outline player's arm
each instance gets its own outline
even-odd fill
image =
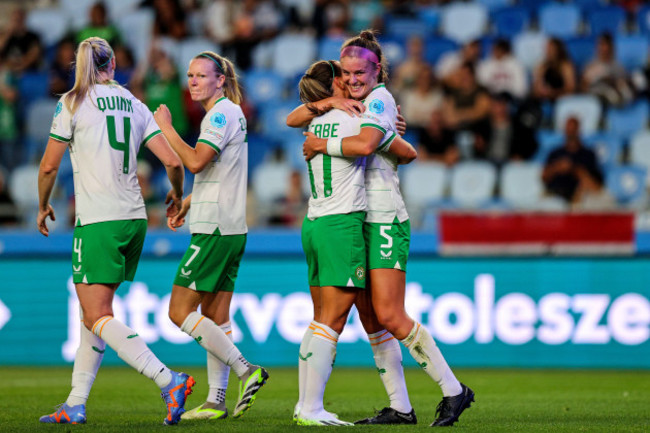
[[[205,167],[214,157],[216,151],[211,147],[200,142],[194,148],[190,146],[181,138],[172,125],[172,120],[170,112],[166,105],[161,104],[153,115],[158,125],[171,146],[181,159],[183,164],[189,169],[191,173],[195,174],[202,171]]]
[[[181,209],[181,201],[183,193],[184,173],[182,162],[180,158],[174,151],[163,134],[157,134],[148,140],[145,144],[161,162],[164,166],[171,184],[172,188],[166,196],[165,204],[172,202],[167,211],[168,216],[177,214]]]
[[[363,127],[358,135],[342,138],[334,138],[324,139],[316,137],[312,132],[305,132],[306,139],[303,145],[303,152],[307,160],[312,158],[319,153],[327,154],[332,156],[361,157],[367,156],[373,153],[377,148],[384,136],[383,132],[373,127]]]
[[[55,219],[54,211],[49,202],[50,197],[53,189],[60,164],[67,147],[67,143],[58,140],[50,137],[40,164],[38,178],[38,185],[39,205],[37,219],[37,225],[40,233],[46,236],[50,234],[46,222],[48,215],[53,222]]]
[[[408,164],[413,161],[417,158],[417,152],[413,146],[408,142],[398,135],[392,141],[389,145],[387,152],[396,157],[398,164]]]
[[[351,116],[357,116],[365,111],[365,106],[360,102],[355,100],[339,97],[331,97],[312,103],[303,104],[293,110],[287,117],[286,124],[290,127],[299,128],[307,126],[315,117],[322,115],[335,108],[346,112]]]
[[[183,201],[180,211],[175,215],[172,216],[168,215],[167,218],[167,225],[172,231],[176,231],[176,228],[181,226],[185,223],[185,218],[190,208],[191,204],[191,200],[192,194],[189,194]]]

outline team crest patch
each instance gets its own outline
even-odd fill
[[[223,113],[217,112],[210,119],[210,123],[215,127],[219,128],[223,128],[226,124],[227,122],[225,117]]]
[[[365,268],[362,266],[358,266],[355,271],[356,278],[359,280],[363,280],[365,277]]]
[[[384,111],[384,104],[381,100],[377,99],[375,99],[370,102],[369,106],[369,110],[374,113],[379,114],[383,113]]]
[[[62,102],[59,101],[56,106],[54,114],[54,117],[56,117],[61,113],[62,109]]]

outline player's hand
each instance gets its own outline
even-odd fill
[[[52,221],[55,221],[56,219],[54,211],[51,205],[48,203],[46,210],[39,209],[37,217],[37,225],[39,232],[45,236],[49,236],[49,230],[47,226],[46,221],[48,215]]]
[[[303,155],[305,156],[305,160],[308,161],[315,157],[320,152],[316,150],[316,146],[318,138],[313,133],[309,132],[303,132],[303,134],[306,138],[303,144]]]
[[[397,112],[396,127],[397,131],[400,136],[404,136],[406,132],[407,126],[406,121],[402,114],[401,113],[401,105],[397,105]]]
[[[360,116],[365,110],[364,104],[359,101],[354,100],[340,97],[331,97],[331,107],[344,111],[351,116],[356,117]]]
[[[169,205],[166,211],[166,217],[172,217],[180,213],[183,203],[182,198],[177,195],[172,188],[167,194],[165,201],[165,204]]]
[[[167,225],[172,231],[176,231],[176,228],[182,226],[185,222],[185,218],[190,208],[191,203],[190,199],[191,195],[185,198],[187,199],[181,201],[181,208],[176,212],[171,215],[168,208],[167,219]]]
[[[165,104],[161,104],[154,113],[154,118],[159,127],[171,125],[172,119],[171,112]]]

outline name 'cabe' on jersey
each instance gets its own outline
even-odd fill
[[[338,157],[322,154],[318,154],[308,162],[308,172],[311,190],[308,209],[308,218],[313,219],[327,215],[344,214],[366,210],[367,204],[364,182],[365,168],[365,158],[345,157]],[[312,120],[308,130],[320,138],[343,138],[359,134],[361,119],[350,115],[338,109],[334,109],[323,115]]]

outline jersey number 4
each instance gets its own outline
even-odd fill
[[[126,174],[129,172],[129,154],[130,132],[131,126],[129,117],[123,117],[123,131],[124,141],[122,142],[118,141],[116,135],[115,117],[110,115],[106,117],[108,137],[110,145],[113,149],[123,152],[123,173]]]

